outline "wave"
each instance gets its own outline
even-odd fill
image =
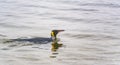
[[[109,40],[120,39],[120,38],[113,36],[107,35],[97,34],[99,35],[95,34],[65,34],[65,35],[70,37],[79,39],[83,39],[96,40]]]
[[[17,25],[9,23],[0,23],[0,27],[4,27],[11,28],[30,28],[30,27],[22,25]]]
[[[83,6],[91,6],[100,7],[98,6],[103,7],[109,7],[116,8],[120,8],[120,5],[111,3],[87,3],[81,4],[81,3],[78,5]]]

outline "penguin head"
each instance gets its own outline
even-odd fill
[[[53,30],[52,29],[51,34],[52,39],[56,39],[58,33],[63,31],[65,30]]]

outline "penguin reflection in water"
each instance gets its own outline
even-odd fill
[[[52,49],[50,50],[54,51],[58,51],[56,50],[60,48],[58,47],[62,47],[63,44],[59,44],[58,41],[57,35],[60,31],[61,32],[65,30],[52,30],[51,32],[52,44]]]

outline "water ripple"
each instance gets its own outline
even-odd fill
[[[107,7],[116,8],[120,8],[120,5],[116,4],[108,3],[104,4],[106,3],[86,3],[82,4],[78,4],[81,6],[96,6],[100,7],[98,6]]]
[[[6,23],[0,23],[1,28],[2,27],[15,28],[30,28],[30,27],[22,25],[18,25]]]
[[[107,40],[120,39],[120,38],[112,36],[106,35],[101,35],[89,34],[74,34],[76,35],[70,34],[66,34],[64,35],[69,36],[75,38],[82,39],[86,39],[99,40]]]

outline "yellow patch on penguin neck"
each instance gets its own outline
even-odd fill
[[[51,31],[51,36],[55,36],[53,31],[52,33]]]

